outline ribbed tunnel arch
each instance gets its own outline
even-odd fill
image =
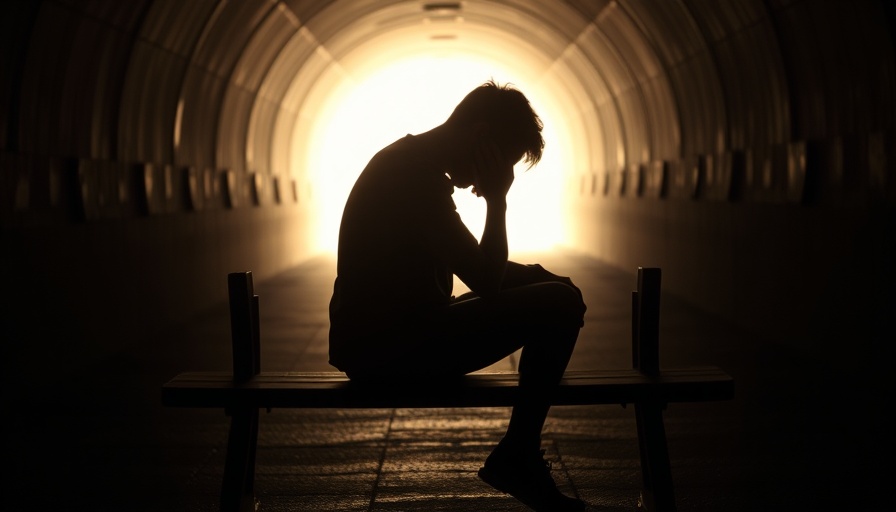
[[[545,122],[549,150],[536,172],[520,176],[509,199],[520,207],[511,209],[510,235],[517,248],[532,249],[537,241],[562,242],[563,218],[562,184],[572,175],[590,168],[591,151],[599,151],[599,144],[586,144],[590,137],[572,97],[585,98],[587,88],[555,65],[559,57],[521,36],[532,32],[536,17],[496,27],[494,19],[508,19],[508,14],[498,9],[470,13],[458,4],[423,6],[405,2],[361,18],[352,18],[325,49],[331,62],[306,93],[294,125],[282,127],[292,136],[280,148],[292,155],[290,169],[309,183],[309,189],[317,191],[314,210],[327,221],[319,238],[326,248],[333,249],[341,206],[352,180],[375,151],[406,133],[419,133],[443,122],[463,95],[489,78],[524,89]],[[455,199],[475,234],[481,231],[481,205],[462,193]],[[328,110],[339,109],[345,125],[331,128],[336,139],[329,142],[320,138],[327,125]],[[323,191],[336,174],[341,176],[340,190],[335,197]],[[562,38],[550,44],[558,54],[568,42]],[[343,166],[333,165],[334,156],[345,157],[348,152],[354,159],[342,158]],[[535,239],[530,235],[539,233],[549,236]],[[350,102],[348,95],[364,98]]]
[[[223,298],[223,274],[248,268],[264,279],[312,256],[326,170],[312,168],[324,114],[339,106],[338,95],[392,64],[414,58],[467,60],[495,67],[494,78],[511,77],[550,118],[556,169],[534,169],[557,183],[557,202],[544,207],[557,216],[564,245],[624,268],[656,264],[667,270],[668,289],[721,316],[784,337],[802,349],[843,301],[842,290],[854,282],[875,283],[865,272],[882,272],[893,253],[890,232],[896,184],[893,147],[896,112],[892,3],[881,1],[715,0],[466,0],[450,2],[420,0],[116,1],[45,0],[4,2],[1,8],[0,163],[4,268],[17,269],[9,284],[25,295],[9,307],[17,336],[32,337],[36,311],[52,311],[69,318],[70,334],[98,341],[97,354],[121,344],[111,333],[154,317],[175,322]],[[863,290],[876,298],[881,289],[869,284]],[[445,97],[446,108],[460,97]]]
[[[495,62],[522,75],[536,90],[529,92],[559,107],[562,139],[556,142],[561,154],[569,155],[561,180],[571,183],[570,189],[594,188],[608,170],[615,172],[657,161],[671,161],[686,155],[725,150],[725,114],[719,82],[706,70],[697,76],[704,106],[696,110],[702,118],[687,120],[692,135],[682,147],[679,103],[656,49],[667,47],[645,36],[641,28],[671,26],[688,28],[694,32],[680,37],[698,42],[669,56],[671,64],[705,48],[690,13],[677,4],[658,16],[654,8],[622,8],[614,2],[591,3],[584,12],[571,5],[535,3],[524,8],[500,3],[381,2],[353,5],[337,2],[313,12],[305,23],[298,15],[305,12],[288,4],[246,3],[230,6],[225,3],[207,5],[203,14],[178,12],[169,5],[149,6],[144,21],[146,40],[137,42],[138,52],[147,44],[190,55],[179,91],[159,90],[137,65],[125,84],[122,118],[128,142],[122,156],[124,160],[174,161],[175,165],[253,173],[285,183],[299,196],[315,197],[312,175],[322,170],[306,168],[312,133],[322,123],[317,108],[327,101],[326,94],[346,80],[357,82],[377,67],[416,55],[440,54]],[[159,119],[154,133],[139,139],[145,124],[133,122],[148,105],[172,104],[171,93],[178,92],[172,118]],[[195,41],[158,29],[184,20],[205,20],[204,25],[194,27]],[[682,87],[685,102],[692,92]],[[166,154],[169,138],[173,155]],[[153,109],[158,116],[167,109]]]

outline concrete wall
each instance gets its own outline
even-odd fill
[[[660,266],[663,270],[664,288],[705,310],[712,312],[768,339],[772,339],[808,357],[825,359],[842,365],[858,366],[892,354],[891,344],[896,303],[894,297],[896,249],[896,217],[892,206],[837,208],[776,204],[681,201],[644,198],[634,200],[615,197],[595,201],[581,212],[597,222],[582,229],[583,245],[588,253],[630,272],[639,266]]]

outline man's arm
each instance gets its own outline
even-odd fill
[[[497,294],[501,289],[508,258],[508,246],[506,228],[506,196],[514,180],[513,163],[502,152],[496,143],[488,142],[480,145],[476,152],[474,193],[484,198],[487,205],[486,221],[479,247],[486,260],[486,264],[481,282],[477,283],[478,290],[468,283],[472,290],[484,297]]]
[[[487,208],[486,219],[483,234],[479,245],[480,249],[487,260],[487,269],[485,273],[486,281],[481,285],[482,289],[477,292],[482,296],[486,296],[497,293],[501,288],[508,259],[508,246],[506,230],[506,197],[500,197],[491,200],[487,199]]]
[[[513,181],[513,163],[509,162],[494,143],[484,143],[477,149],[475,166],[477,177],[474,189],[475,193],[486,200],[487,208],[485,225],[481,240],[478,244],[469,232],[466,239],[443,249],[450,267],[472,291],[483,297],[495,295],[501,290],[508,256],[508,246],[506,228],[506,195]]]
[[[550,272],[545,269],[539,264],[524,264],[508,261],[502,285],[502,289],[506,289],[533,284],[549,282],[559,282],[567,285],[577,290],[581,297],[581,292],[573,283],[569,277],[557,275]]]

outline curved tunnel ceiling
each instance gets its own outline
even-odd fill
[[[558,111],[576,153],[566,170],[575,186],[595,189],[599,178],[635,166],[747,150],[756,161],[769,160],[776,145],[861,133],[893,134],[894,78],[891,9],[876,1],[855,2],[670,0],[654,2],[639,0],[469,0],[450,2],[407,0],[352,0],[83,2],[60,0],[6,4],[5,44],[28,46],[2,65],[18,80],[1,91],[8,106],[2,142],[6,151],[252,172],[303,179],[300,158],[304,136],[327,92],[342,80],[355,80],[374,67],[400,57],[444,51],[501,62],[535,82]]]
[[[249,127],[246,134],[221,132],[217,146],[228,149],[213,162],[219,167],[278,173],[300,166],[289,154],[303,153],[307,132],[292,123],[315,122],[315,109],[339,80],[359,80],[369,71],[397,59],[436,52],[475,56],[502,64],[529,78],[528,83],[537,82],[562,109],[561,118],[578,140],[569,143],[590,150],[572,166],[581,172],[681,156],[678,104],[650,41],[643,36],[631,14],[613,2],[590,3],[587,12],[563,3],[524,2],[455,2],[435,3],[403,2],[335,2],[314,13],[303,24],[301,12],[283,4],[269,7],[265,16],[255,15],[259,27],[242,50],[239,63],[259,69],[271,62],[258,86],[254,104],[227,109],[220,126]],[[704,147],[717,143],[725,120],[717,78],[707,72],[710,82],[702,87],[704,101],[712,107],[705,117],[710,126],[700,127],[713,140]],[[271,33],[283,45],[277,55],[270,50]],[[206,84],[196,84],[196,98],[208,97]],[[244,13],[233,13],[241,19],[254,19]],[[188,80],[184,87],[185,92],[193,88]],[[195,118],[197,123],[205,123],[205,116]],[[678,16],[687,13],[678,6]],[[215,25],[229,25],[216,19]],[[248,74],[237,72],[235,78]]]
[[[5,0],[0,9],[0,228],[10,228],[12,267],[21,277],[14,289],[33,289],[28,312],[44,307],[43,290],[74,289],[63,304],[85,304],[71,315],[84,325],[103,325],[110,316],[81,297],[82,275],[106,276],[92,297],[120,313],[122,325],[139,318],[119,296],[164,309],[172,319],[211,303],[221,275],[235,268],[252,268],[260,276],[270,276],[309,256],[310,228],[314,221],[312,171],[305,167],[310,133],[333,93],[363,81],[367,73],[397,59],[445,52],[503,65],[518,74],[537,109],[547,108],[567,136],[550,147],[568,153],[562,181],[573,247],[624,269],[648,261],[670,270],[669,289],[746,325],[777,329],[780,312],[799,309],[807,319],[822,277],[832,272],[850,286],[879,278],[841,272],[844,260],[872,270],[863,257],[891,239],[892,223],[877,212],[896,205],[896,56],[894,52],[894,2],[884,0],[281,0]],[[882,252],[880,268],[890,268],[892,249]],[[253,183],[258,190],[276,191],[263,199],[251,197]],[[172,287],[185,291],[176,301],[168,300]],[[36,275],[48,284],[34,287]]]
[[[882,6],[874,2],[771,2],[772,13],[764,2],[745,0],[721,3],[699,0],[653,2],[608,0],[552,2],[514,0],[449,2],[348,0],[311,2],[294,0],[279,2],[44,2],[38,10],[31,39],[42,46],[31,48],[23,70],[19,150],[158,162],[274,173],[288,173],[290,133],[317,79],[336,69],[348,75],[402,54],[444,48],[486,56],[545,80],[569,107],[568,116],[577,115],[598,158],[591,170],[778,143],[801,137],[824,136],[833,129],[860,130],[849,122],[870,122],[875,130],[889,129],[881,115],[867,115],[879,105],[893,106],[892,66],[880,70],[879,61],[893,55]],[[45,122],[54,113],[40,106],[47,90],[67,87],[46,83],[60,62],[68,62],[67,79],[92,78],[62,96],[59,113],[77,118],[86,107],[96,112],[90,137],[48,133]],[[827,70],[848,67],[881,85],[864,98],[831,101],[851,81]],[[875,55],[865,66],[849,61],[852,54]],[[118,134],[99,124],[116,113]],[[119,93],[117,114],[101,96]],[[85,11],[82,18],[71,18],[71,9]],[[86,93],[89,105],[76,104]],[[795,127],[794,113],[804,122]],[[123,79],[113,74],[128,69]]]
[[[342,205],[353,178],[378,148],[407,133],[422,131],[441,123],[464,93],[490,78],[513,83],[528,94],[547,125],[548,152],[539,172],[518,181],[510,201],[527,202],[537,193],[540,209],[517,208],[508,225],[516,247],[534,248],[558,242],[562,237],[562,182],[561,169],[586,171],[590,166],[587,128],[582,124],[579,110],[583,104],[570,99],[587,97],[584,87],[572,77],[562,75],[555,64],[569,45],[569,37],[539,25],[538,13],[525,13],[500,4],[421,4],[417,2],[397,2],[386,6],[380,1],[376,9],[362,15],[333,7],[341,25],[317,29],[327,12],[308,22],[309,33],[318,35],[326,65],[310,66],[312,77],[299,74],[287,96],[295,95],[287,102],[300,106],[293,125],[274,135],[273,155],[292,156],[279,167],[292,169],[295,175],[314,184],[320,230],[315,238],[325,248],[334,247]],[[327,134],[348,131],[322,127],[330,109],[343,110],[346,103],[344,92],[367,95],[367,102],[394,105],[395,111],[374,107],[352,113],[355,124],[368,124],[348,142],[356,148],[357,159],[351,163],[326,156],[340,153],[339,143],[328,143]],[[458,207],[473,232],[481,232],[484,215],[480,205],[464,194],[455,194]],[[377,97],[377,84],[396,87]],[[532,225],[543,225],[542,237],[533,237]],[[556,5],[544,15],[557,15]],[[559,9],[576,19],[575,11]],[[575,30],[587,24],[580,18]],[[416,119],[408,119],[406,112],[413,112]],[[570,151],[575,146],[585,151]]]

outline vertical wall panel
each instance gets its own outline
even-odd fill
[[[816,39],[812,24],[805,23],[811,16],[809,5],[803,1],[775,14],[782,51],[786,66],[791,94],[793,119],[792,137],[800,140],[822,138],[830,131],[826,123],[828,116],[827,111],[835,106],[829,103],[830,99],[826,93],[825,67],[833,65],[818,51],[819,44],[824,44]],[[837,39],[835,45],[839,47],[850,44],[846,39],[834,35],[841,31],[825,34],[824,39]],[[835,54],[828,53],[826,58],[838,60]]]
[[[593,20],[614,4],[616,0],[566,0],[566,3],[581,13],[586,20]]]
[[[269,74],[274,63],[285,47],[300,28],[299,20],[281,5],[279,8],[270,11],[267,17],[252,36],[241,55],[232,73],[231,82],[248,90],[257,91],[265,78]]]
[[[208,22],[205,27],[193,53],[193,60],[197,65],[223,77],[229,77],[251,36],[255,32],[274,5],[272,1],[248,2],[221,2],[213,17],[209,17]]]
[[[568,76],[574,76],[578,84],[588,84],[587,88],[570,87],[568,93],[571,97],[569,99],[576,110],[575,114],[579,116],[581,125],[586,133],[572,134],[581,136],[586,147],[578,149],[582,152],[581,159],[577,163],[580,167],[572,171],[579,173],[592,173],[605,167],[607,149],[596,106],[596,102],[609,101],[610,96],[602,77],[589,65],[589,61],[577,44],[571,44],[564,53],[563,58],[551,68],[558,82],[563,83]]]
[[[713,64],[725,94],[726,130],[731,150],[761,148],[764,153],[770,144],[787,142],[790,136],[789,86],[776,31],[770,20],[764,3],[753,0],[733,0],[723,3],[707,0],[684,0],[710,46]]]
[[[727,38],[732,34],[740,32],[750,26],[758,23],[767,18],[767,12],[764,2],[753,0],[727,0],[722,4],[716,0],[681,0],[699,26],[704,37],[709,43],[715,43]]]
[[[604,143],[606,150],[606,162],[604,167],[596,169],[599,173],[614,172],[625,166],[625,144],[623,124],[623,114],[615,102],[609,102],[597,106],[598,117],[602,131]]]
[[[706,45],[704,37],[692,16],[681,0],[670,0],[659,2],[651,0],[626,0],[625,7],[632,17],[634,22],[638,27],[641,37],[648,41],[662,62],[667,66],[673,66],[705,50]]]
[[[595,27],[584,32],[577,43],[593,68],[601,75],[603,81],[590,87],[596,94],[595,102],[605,136],[606,159],[605,168],[599,171],[613,171],[626,165],[626,154],[625,123],[629,121],[622,114],[617,97],[622,91],[632,88],[634,84],[614,48],[609,45],[602,33]],[[603,83],[608,87],[607,96],[603,97]]]
[[[597,23],[608,44],[614,48],[625,71],[631,78],[630,87],[625,90],[616,90],[617,100],[625,121],[626,159],[627,164],[641,164],[657,159],[674,157],[679,153],[680,139],[680,129],[676,102],[672,95],[664,67],[649,39],[645,38],[640,20],[633,17],[638,14],[627,4],[621,8],[609,9]]]
[[[881,129],[887,117],[884,113],[896,110],[894,99],[896,88],[893,77],[894,60],[892,40],[885,36],[889,28],[879,3],[866,2],[810,2],[792,5],[775,13],[791,83],[794,118],[794,138],[801,140],[870,132]]]
[[[681,156],[717,152],[726,148],[728,144],[727,114],[725,102],[716,67],[707,52],[700,52],[670,69],[670,81],[675,91],[676,102],[682,127],[681,146]]]
[[[52,3],[43,3],[37,16],[29,44],[22,80],[19,115],[17,128],[19,135],[19,150],[44,154],[58,154],[60,148],[55,146],[58,140],[56,134],[61,121],[60,110],[60,102],[65,88],[64,73],[68,67],[71,56],[71,45],[77,29],[77,21],[70,10]]]
[[[284,112],[278,104],[265,98],[256,98],[247,127],[246,139],[247,143],[246,150],[247,154],[244,158],[252,162],[253,166],[250,170],[277,174],[286,174],[286,169],[277,167],[272,162],[272,151],[277,123],[281,114],[290,119],[295,116],[295,112]]]
[[[704,35],[686,6],[680,1],[652,2],[644,0],[631,0],[627,6],[639,28],[641,36],[647,40],[659,56],[668,75],[668,86],[673,92],[657,96],[650,104],[664,116],[655,115],[661,126],[653,126],[654,131],[671,130],[670,121],[680,123],[674,130],[680,130],[679,137],[667,139],[656,159],[667,159],[679,156],[717,152],[723,150],[727,144],[726,115],[724,102],[715,64],[709,56]]]
[[[651,154],[650,136],[651,132],[643,96],[639,86],[625,91],[616,98],[616,100],[623,123],[625,146],[625,166],[649,161]]]
[[[225,80],[219,75],[192,63],[187,69],[178,100],[173,137],[175,163],[181,166],[195,165],[201,167],[214,167],[215,144],[219,113],[226,85]]]
[[[79,0],[72,0],[64,2],[71,5],[73,9],[81,11],[89,17],[96,19],[109,26],[115,27],[124,32],[134,33],[140,24],[147,9],[154,0],[129,0],[125,2],[118,0],[94,0],[87,2]]]
[[[246,162],[252,160],[249,156],[246,142],[251,113],[258,98],[254,92],[230,83],[226,90],[217,127],[208,126],[209,131],[214,129],[217,137],[215,147],[214,161],[217,168],[228,169],[245,170]]]
[[[173,151],[174,129],[179,91],[187,65],[186,59],[143,41],[138,41],[131,56],[121,101],[122,108],[119,124],[120,157],[126,161],[169,163],[173,161]]]
[[[475,23],[497,31],[515,35],[520,33],[520,26],[526,27],[524,38],[550,60],[558,58],[569,44],[577,37],[588,23],[577,11],[568,7],[560,2],[512,2],[472,2],[462,3],[461,14],[464,24]]]
[[[155,1],[149,8],[140,29],[139,36],[129,60],[121,96],[118,129],[119,153],[121,159],[146,162],[173,163],[174,132],[179,95],[190,57],[203,32],[203,28],[208,20],[215,15],[218,4],[215,0],[196,0],[188,2]]]
[[[681,150],[681,126],[678,109],[678,102],[673,94],[667,77],[664,73],[641,85],[643,95],[646,100],[650,121],[652,148],[647,159],[643,160],[639,163],[646,163],[653,160],[669,160],[680,156]]]
[[[108,2],[74,3],[69,7],[45,2],[41,8],[33,42],[28,46],[31,71],[22,89],[21,108],[29,111],[22,120],[21,133],[41,134],[42,141],[31,140],[22,149],[74,157],[109,158],[114,155],[118,106],[114,99],[119,97],[123,73],[133,39],[133,30],[145,7],[145,2],[134,2],[128,11]],[[42,118],[40,111],[51,112],[52,119]],[[41,123],[38,127],[27,126],[33,122]]]
[[[601,54],[603,50],[602,41],[597,34],[597,27],[593,24],[589,24],[575,41],[576,52],[567,54],[570,68],[581,74],[581,82],[590,99],[591,110],[581,112],[583,116],[593,116],[593,119],[586,119],[583,123],[596,125],[598,129],[587,136],[597,138],[591,143],[600,151],[593,151],[589,161],[591,166],[589,171],[595,174],[595,181],[601,183],[608,169],[615,169],[624,165],[624,142],[619,137],[621,130],[621,121],[608,83],[609,79],[604,68],[597,65],[603,58]]]
[[[17,1],[0,3],[0,75],[0,110],[0,151],[17,149],[19,137],[18,118],[21,105],[20,95],[24,70],[33,28],[39,9],[39,4],[32,2]]]
[[[140,28],[140,38],[153,44],[186,58],[191,56],[196,44],[204,32],[204,27],[208,21],[216,15],[217,10],[222,3],[218,0],[190,0],[189,2],[161,1],[156,0],[152,3]]]
[[[301,102],[294,99],[286,100],[296,94],[291,90],[298,81],[307,92],[316,75],[307,75],[302,71],[309,62],[317,62],[319,67],[323,54],[320,44],[310,30],[303,26],[291,39],[278,56],[264,80],[259,90],[259,102],[253,111],[249,128],[253,133],[264,130],[255,126],[274,126],[272,140],[266,141],[249,135],[247,144],[253,147],[252,151],[257,155],[270,151],[270,167],[275,174],[287,174],[294,171],[305,172],[300,166],[293,167],[293,152],[300,151],[294,144],[294,125],[297,119]]]
[[[651,51],[647,48],[627,13],[620,7],[608,11],[597,26],[606,46],[613,48],[616,67],[610,78],[615,97],[623,122],[625,145],[625,166],[648,161],[651,157],[651,128],[644,96],[640,87],[640,83],[660,72],[659,65]]]
[[[713,49],[726,93],[726,108],[728,115],[730,138],[733,149],[763,147],[787,141],[790,136],[788,85],[775,33],[769,21],[763,21],[719,42]]]
[[[70,52],[67,65],[59,70],[63,87],[61,91],[59,116],[52,144],[56,154],[85,158],[90,156],[90,131],[83,128],[92,125],[91,108],[94,99],[91,93],[100,77],[99,73],[105,50],[111,46],[103,39],[106,31],[96,20],[72,13],[69,19],[75,27],[68,48]]]
[[[62,101],[62,109],[58,136],[59,146],[65,148],[61,153],[70,156],[106,159],[115,157],[118,114],[118,104],[110,99],[120,97],[123,74],[133,41],[132,36],[115,28],[102,24],[91,18],[84,18],[80,23],[71,47],[72,57],[66,70],[66,87]]]
[[[275,4],[268,2],[229,2],[219,7],[206,26],[193,54],[192,61],[184,81],[178,104],[177,125],[175,129],[175,162],[181,165],[215,166],[216,143],[224,94],[237,62],[245,53],[247,43],[259,28]],[[244,161],[234,166],[234,170],[244,170]]]
[[[265,78],[270,75],[278,57],[299,29],[299,20],[281,4],[277,9],[272,10],[248,43],[233,72],[230,88],[250,91],[253,98],[257,94]],[[219,143],[237,148],[246,168],[254,172],[271,173],[270,158],[270,135],[267,136],[267,144],[248,144],[250,122],[253,103],[230,103],[225,99],[219,123],[220,128]],[[242,93],[228,91],[228,97],[244,96]],[[237,112],[230,108],[236,105],[247,110]],[[240,127],[229,126],[233,123],[243,123]],[[268,117],[267,125],[273,125],[272,118]],[[239,136],[239,140],[233,139],[232,136]],[[260,100],[268,103],[269,98]],[[282,66],[277,72],[282,72]]]

